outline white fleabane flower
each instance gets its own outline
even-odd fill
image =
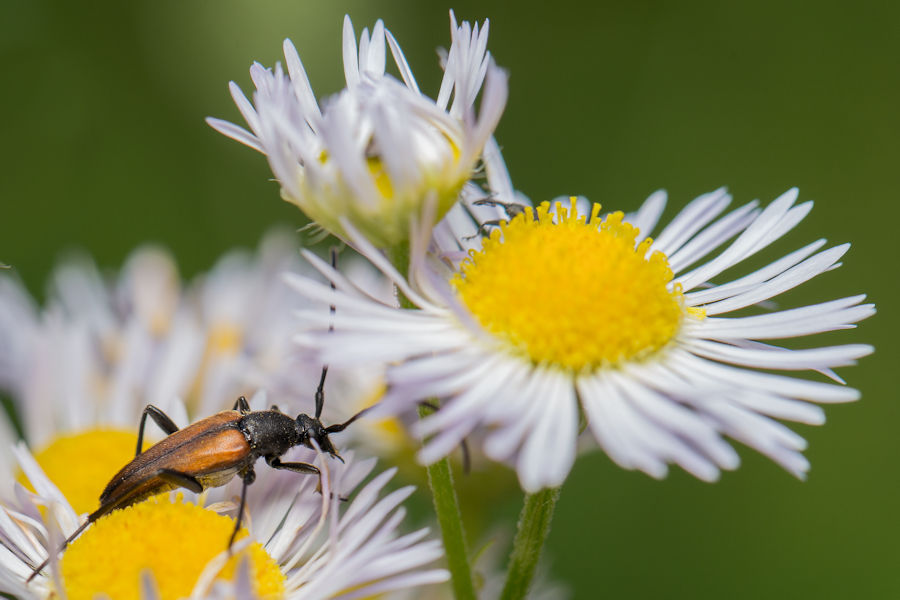
[[[263,469],[248,495],[245,529],[230,554],[226,547],[234,521],[216,512],[233,511],[239,487],[210,495],[198,505],[165,495],[108,514],[89,526],[58,559],[54,557],[61,539],[75,530],[79,521],[76,510],[46,477],[23,445],[15,452],[37,494],[17,488],[17,497],[0,503],[0,590],[24,600],[58,598],[62,591],[69,600],[92,599],[98,594],[119,599],[220,598],[305,600],[361,597],[446,581],[448,573],[428,566],[443,555],[439,541],[426,539],[426,529],[402,536],[397,530],[405,515],[402,503],[413,489],[407,487],[385,494],[383,489],[393,475],[393,470],[380,473],[362,485],[373,469],[376,460],[355,461],[350,453],[343,465],[305,449],[296,449],[289,459],[316,462],[324,471],[322,494],[316,492],[319,478]],[[26,584],[33,568],[50,554],[54,556],[49,568]],[[49,531],[42,521],[38,506],[49,513]]]
[[[218,119],[207,119],[216,130],[267,155],[270,166],[281,186],[284,199],[298,206],[317,224],[347,241],[348,237],[340,219],[345,218],[379,248],[388,248],[408,240],[411,226],[419,222],[428,203],[436,220],[451,207],[464,183],[471,177],[483,149],[499,121],[507,96],[506,74],[494,64],[487,47],[488,25],[457,24],[451,11],[451,46],[445,60],[443,80],[436,101],[422,94],[398,43],[379,19],[371,33],[364,28],[358,44],[348,16],[344,19],[343,58],[347,87],[319,107],[298,54],[289,39],[283,43],[287,74],[278,63],[272,71],[256,63],[250,70],[255,89],[252,104],[233,82],[229,88],[251,131]],[[387,46],[401,75],[402,82],[385,73]],[[483,87],[479,113],[473,106]]]
[[[793,188],[762,209],[754,201],[721,216],[732,199],[723,189],[701,196],[686,206],[654,240],[649,239],[665,204],[665,193],[657,192],[627,221],[621,212],[601,217],[598,204],[586,216],[571,208],[529,207],[483,240],[471,239],[475,226],[457,240],[457,249],[473,248],[450,274],[421,257],[425,236],[412,242],[414,260],[408,282],[360,234],[353,237],[366,256],[390,277],[415,308],[401,310],[379,304],[312,255],[308,258],[339,287],[336,296],[326,285],[295,275],[289,281],[305,298],[332,301],[337,308],[335,331],[326,336],[323,318],[306,311],[312,330],[296,338],[301,345],[318,348],[324,361],[345,366],[376,359],[386,364],[388,389],[378,412],[396,413],[425,398],[442,399],[442,410],[418,423],[415,431],[427,440],[419,458],[427,463],[444,456],[477,427],[486,427],[484,452],[493,459],[514,464],[526,492],[562,484],[575,459],[580,413],[599,444],[617,464],[663,478],[671,462],[707,482],[739,464],[738,454],[722,437],[728,436],[758,450],[800,478],[806,473],[805,440],[778,420],[821,425],[825,414],[815,403],[849,402],[860,397],[856,389],[770,373],[761,370],[816,371],[844,384],[830,369],[851,364],[874,349],[860,344],[793,350],[764,342],[847,328],[875,312],[862,295],[786,310],[732,317],[727,314],[756,305],[837,266],[849,244],[824,249],[820,239],[744,276],[732,279],[729,271],[785,235],[810,212],[812,202],[795,205],[798,192]]]

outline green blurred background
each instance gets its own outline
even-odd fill
[[[871,1],[848,4],[601,2],[458,2],[454,6],[460,19],[491,19],[491,51],[511,73],[509,106],[497,133],[516,186],[534,199],[580,193],[611,208],[631,209],[660,186],[670,190],[669,216],[693,196],[726,184],[738,200],[770,199],[794,184],[817,204],[811,216],[774,251],[784,253],[818,237],[854,244],[842,267],[783,297],[782,306],[794,306],[866,291],[881,313],[856,331],[822,337],[822,343],[873,342],[878,353],[842,374],[865,395],[861,404],[830,407],[824,428],[796,427],[809,440],[812,469],[807,482],[799,482],[754,453],[742,451],[744,465],[715,485],[703,484],[676,470],[663,483],[617,468],[600,452],[581,458],[564,488],[547,548],[551,577],[567,582],[576,598],[900,598],[900,485],[897,387],[890,370],[897,368],[896,237],[900,118],[900,3]],[[160,241],[175,253],[186,277],[208,267],[228,247],[253,245],[273,223],[303,224],[298,210],[280,200],[263,157],[208,129],[202,120],[207,114],[239,121],[225,85],[232,78],[247,90],[250,60],[274,64],[285,36],[294,39],[319,97],[339,90],[341,17],[349,12],[358,30],[382,17],[400,42],[424,90],[436,93],[439,75],[434,47],[449,44],[447,4],[427,2],[217,1],[101,1],[89,3],[5,0],[0,3],[0,51],[3,80],[0,161],[0,260],[13,265],[37,296],[58,254],[70,247],[84,247],[105,267],[118,267],[130,249],[145,241]],[[513,525],[520,498],[513,497],[493,510]],[[466,495],[463,511],[477,511],[477,495]]]

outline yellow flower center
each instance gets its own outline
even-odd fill
[[[573,371],[589,370],[647,357],[665,347],[677,333],[685,313],[680,287],[670,285],[673,275],[665,256],[658,251],[646,256],[652,242],[649,238],[636,245],[637,229],[623,220],[623,212],[612,213],[601,221],[599,217],[600,205],[594,203],[589,221],[577,214],[574,197],[569,211],[557,203],[556,224],[546,202],[504,223],[485,240],[481,251],[472,251],[452,282],[462,301],[485,329],[504,341],[514,352],[536,363],[551,364]]]
[[[243,331],[239,325],[230,322],[224,321],[212,326],[209,331],[206,350],[207,355],[204,358],[211,356],[236,355],[240,351],[243,341]]]
[[[111,478],[126,464],[134,458],[137,436],[135,432],[110,429],[98,429],[59,437],[33,455],[47,476],[60,490],[77,513],[91,512],[99,508],[99,496]],[[34,491],[23,474],[19,473],[16,479],[29,489]]]
[[[234,526],[232,519],[183,501],[171,502],[167,496],[159,496],[138,504],[113,512],[97,521],[69,546],[61,558],[62,577],[66,595],[71,600],[90,600],[101,594],[117,600],[140,600],[142,574],[146,571],[152,575],[162,600],[188,597],[208,563],[224,551]],[[283,598],[286,579],[275,562],[258,543],[252,543],[247,549],[229,558],[215,578],[232,581],[243,557],[249,557],[250,575],[257,597],[269,599]],[[238,535],[239,539],[247,535],[243,528]]]

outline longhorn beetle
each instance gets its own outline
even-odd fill
[[[341,432],[369,409],[362,410],[343,423],[324,427],[320,420],[324,402],[324,385],[328,367],[323,366],[315,397],[315,417],[300,414],[294,419],[274,406],[269,410],[251,411],[246,397],[240,396],[232,409],[220,412],[181,429],[162,411],[153,405],[146,405],[141,417],[135,458],[114,475],[100,496],[100,505],[62,544],[56,552],[61,552],[91,524],[111,511],[127,507],[148,498],[180,487],[198,493],[208,488],[223,486],[237,474],[243,482],[237,519],[228,544],[230,548],[240,528],[246,501],[247,487],[255,481],[254,463],[262,456],[270,467],[319,476],[321,490],[321,472],[316,466],[302,462],[282,462],[280,457],[293,447],[300,446],[314,448],[313,441],[321,451],[343,462],[329,439],[330,434]],[[148,415],[169,436],[142,452],[144,430]],[[26,582],[30,582],[51,561],[49,557],[35,569]]]
[[[181,487],[197,493],[209,488],[223,486],[237,474],[243,481],[239,510],[234,529],[228,543],[230,548],[240,527],[245,505],[247,488],[255,479],[254,463],[262,456],[270,467],[321,476],[320,470],[314,465],[301,462],[282,462],[280,456],[295,446],[313,447],[313,440],[321,450],[342,461],[328,436],[342,431],[366,411],[361,411],[345,422],[324,427],[319,419],[324,401],[323,389],[325,369],[316,393],[316,417],[300,414],[295,419],[273,407],[269,410],[251,411],[244,396],[239,397],[232,410],[219,412],[180,430],[164,412],[152,405],[146,406],[141,417],[136,456],[112,478],[100,496],[100,507],[89,515],[87,519],[60,547],[60,552],[91,524],[111,511],[129,506],[150,497]],[[169,436],[141,453],[145,424],[147,415]],[[28,582],[49,563],[49,556],[29,577]]]

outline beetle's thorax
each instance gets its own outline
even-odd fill
[[[243,416],[239,423],[239,427],[249,442],[253,453],[257,456],[280,456],[292,447],[302,444],[307,445],[308,439],[299,429],[295,420],[287,415],[275,410],[264,410],[251,412]]]

